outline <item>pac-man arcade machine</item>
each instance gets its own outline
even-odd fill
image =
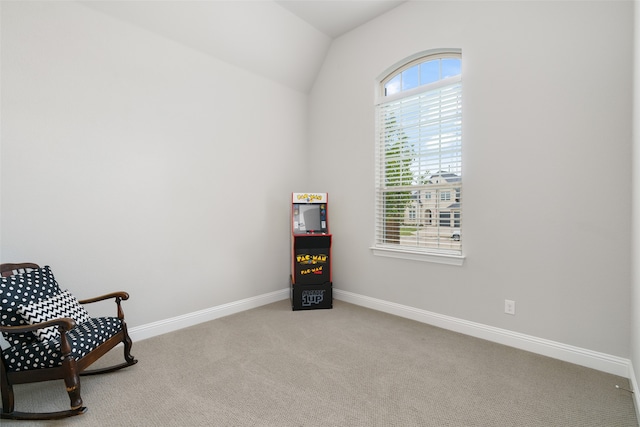
[[[291,220],[292,231],[291,236],[292,258],[290,282],[292,310],[328,309],[332,308],[331,247],[332,237],[329,232],[327,211],[328,203],[328,193],[292,193]]]

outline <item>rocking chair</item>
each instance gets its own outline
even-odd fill
[[[66,291],[60,289],[48,266],[41,268],[34,263],[0,264],[0,331],[10,347],[1,350],[0,385],[2,400],[2,410],[0,418],[34,420],[63,418],[86,413],[80,393],[80,375],[100,374],[117,370],[138,363],[130,353],[132,342],[128,334],[120,301],[129,299],[127,292],[116,292],[94,298],[79,301]],[[37,413],[14,411],[14,396],[13,385],[63,379],[70,399],[70,409],[57,412]],[[118,317],[106,317],[90,318],[81,304],[87,304],[108,299],[115,299]],[[124,344],[124,362],[114,366],[91,370],[85,369],[120,343]]]

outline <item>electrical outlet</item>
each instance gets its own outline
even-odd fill
[[[505,300],[505,304],[504,311],[506,314],[515,315],[515,301],[511,300]]]

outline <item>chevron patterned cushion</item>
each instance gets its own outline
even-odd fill
[[[35,324],[59,318],[73,318],[78,325],[87,321],[91,318],[86,310],[79,304],[77,299],[66,290],[59,294],[30,304],[23,305],[19,305],[17,311],[25,320],[28,324]],[[35,334],[41,342],[59,338],[59,331],[57,326],[53,326],[37,330]]]
[[[36,341],[29,343],[12,346],[2,351],[2,356],[5,360],[5,364],[8,372],[22,371],[34,369],[50,368],[60,366],[62,362],[59,340],[55,339],[47,342]],[[78,325],[66,334],[71,347],[71,357],[77,361],[122,330],[122,321],[116,317],[92,318],[88,321]]]
[[[24,305],[59,294],[61,291],[53,275],[49,266],[44,267],[6,277],[0,277],[0,325],[5,326],[17,326],[26,325],[27,323],[17,311],[19,305]],[[2,333],[8,344],[15,345],[36,340],[35,334],[29,333],[23,334],[14,334]]]
[[[5,277],[13,275],[21,274],[29,272],[35,270],[34,268],[19,268],[17,269],[3,272],[2,275]]]

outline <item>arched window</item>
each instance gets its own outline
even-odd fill
[[[379,80],[379,93],[376,105],[376,224],[374,253],[382,255],[402,256],[408,253],[410,258],[443,260],[442,255],[449,255],[452,263],[462,263],[462,242],[459,238],[461,221],[462,153],[462,59],[460,51],[437,51],[415,56],[395,66]],[[425,208],[441,221],[426,220],[417,227],[407,227],[404,222],[414,194],[432,194],[439,196],[422,200]],[[455,221],[445,219],[454,216]],[[428,254],[439,255],[433,258]]]

